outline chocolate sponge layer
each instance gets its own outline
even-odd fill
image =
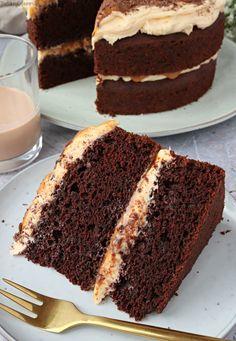
[[[200,69],[181,75],[174,80],[166,79],[157,81],[137,82],[126,82],[122,80],[115,81],[107,80],[100,82],[97,86],[97,98],[96,102],[98,113],[110,114],[111,116],[120,115],[130,115],[160,112],[177,108],[197,100],[200,97],[211,87],[214,78],[216,63],[214,60],[209,63],[204,65]]]

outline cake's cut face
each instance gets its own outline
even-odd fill
[[[100,113],[106,113],[112,115],[120,114],[129,115],[164,111],[182,106],[198,99],[210,88],[214,78],[216,57],[221,46],[224,32],[224,17],[223,10],[225,0],[167,1],[155,0],[151,1],[141,0],[124,1],[118,0],[104,0],[97,16],[92,42],[95,52],[95,71],[98,75],[97,88],[97,108]],[[163,97],[163,79],[170,80]],[[139,104],[133,100],[134,92],[139,98]],[[123,100],[118,103],[113,97],[122,96]],[[133,108],[131,106],[128,97],[132,98]],[[205,69],[206,75],[202,77]]]
[[[96,139],[90,137],[90,132],[86,137],[86,130],[80,134],[67,146],[53,172],[46,178],[36,199],[36,203],[32,205],[23,221],[22,232],[17,238],[13,249],[24,254],[30,260],[41,265],[51,267],[64,274],[72,283],[81,285],[82,289],[88,290],[93,286],[100,262],[114,228],[116,224],[126,207],[135,188],[143,173],[152,161],[155,151],[159,147],[153,141],[146,137],[130,134],[117,127],[112,122],[93,129]],[[49,188],[51,192],[49,199],[44,200]],[[78,148],[83,148],[83,153],[78,153]]]
[[[38,49],[39,69],[39,84],[41,88],[45,89],[71,81],[87,77],[92,76],[94,67],[93,56],[91,44],[91,36],[94,26],[96,15],[102,0],[24,0],[24,6],[27,12],[27,17],[28,33],[29,37]]]
[[[147,217],[148,207],[152,199],[152,192],[158,189],[158,177],[161,173],[162,166],[171,162],[173,158],[172,154],[170,150],[161,149],[157,154],[152,164],[142,177],[139,182],[130,200],[129,204],[119,220],[116,226],[99,270],[94,290],[94,299],[97,304],[101,302],[103,298],[113,290],[113,285],[119,281],[123,266],[123,261],[122,259],[123,255],[128,254],[130,250],[134,245],[139,234],[139,229],[147,224]]]
[[[86,37],[90,37],[93,30],[96,15],[102,0],[24,0],[24,6],[27,12],[28,28],[28,33],[31,40],[40,50],[61,44],[67,42],[75,41]]]
[[[68,43],[64,43],[54,47],[41,50],[40,49],[38,53],[39,69],[39,82],[40,88],[46,89],[61,84],[79,79],[88,77],[94,74],[93,68],[94,68],[92,47],[91,46],[91,39],[85,38],[80,40]]]
[[[129,133],[117,127],[116,121],[109,121],[99,126],[88,128],[80,132],[65,148],[51,173],[43,181],[34,200],[25,215],[12,247],[12,254],[17,255],[22,254],[30,260],[43,266],[51,267],[63,274],[74,284],[79,284],[83,290],[94,289],[94,303],[100,303],[107,295],[111,296],[119,308],[138,320],[142,319],[149,312],[161,312],[186,276],[222,218],[224,203],[224,171],[219,167],[177,155],[172,151],[162,147],[147,137]]]

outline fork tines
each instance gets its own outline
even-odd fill
[[[33,322],[36,318],[40,308],[40,304],[33,303],[29,301],[19,297],[4,290],[0,289],[0,294],[1,294],[19,305],[32,313],[36,315],[36,317],[31,317],[15,310],[5,305],[0,303],[0,308],[14,316],[26,322],[33,324]],[[43,303],[44,296],[23,286],[12,281],[7,279],[3,278],[3,281],[7,283],[9,285],[14,287],[20,291],[26,294],[42,303]]]

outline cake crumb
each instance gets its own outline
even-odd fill
[[[5,220],[3,218],[1,222],[4,223],[5,223]]]
[[[226,230],[222,231],[219,233],[222,235],[224,235],[228,233],[232,231],[229,229]]]
[[[25,203],[21,204],[24,206],[28,206],[29,205]]]
[[[175,296],[179,296],[179,295],[176,291],[174,294]]]

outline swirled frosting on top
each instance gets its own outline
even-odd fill
[[[110,44],[114,44],[117,40],[132,36],[139,32],[157,36],[170,34],[180,32],[190,34],[195,26],[201,29],[204,29],[212,25],[224,9],[225,0],[191,0],[187,1],[183,0],[149,0],[129,0],[125,1],[117,0],[104,0],[97,17],[93,34],[92,43],[94,47],[96,42],[102,39],[107,40]]]

